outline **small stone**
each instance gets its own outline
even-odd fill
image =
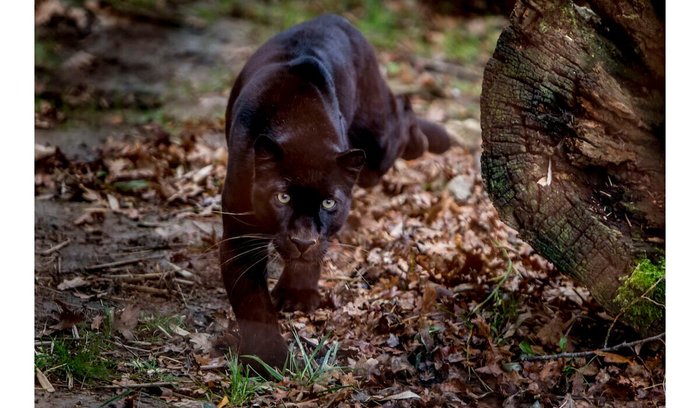
[[[467,175],[458,175],[449,181],[447,185],[447,189],[453,196],[457,202],[463,202],[467,200],[470,196],[473,188],[474,178]]]

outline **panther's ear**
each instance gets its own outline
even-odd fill
[[[301,56],[289,62],[289,64],[291,71],[313,84],[323,91],[331,91],[334,89],[334,85],[333,77],[323,63],[318,58],[310,56]]]
[[[336,160],[339,166],[346,171],[352,175],[352,177],[357,177],[363,166],[365,162],[366,157],[364,151],[360,149],[351,149],[344,152],[337,156]]]
[[[254,147],[256,160],[275,161],[280,161],[283,156],[283,150],[281,146],[275,141],[269,137],[264,135],[258,137],[254,143]]]

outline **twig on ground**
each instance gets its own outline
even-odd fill
[[[169,291],[165,289],[162,289],[139,285],[126,284],[126,282],[123,286],[128,289],[131,289],[147,293],[164,296],[168,296],[169,295]]]
[[[61,249],[68,245],[72,240],[70,238],[65,241],[58,244],[46,250],[40,251],[38,251],[38,254],[43,255],[48,255]]]
[[[109,389],[134,388],[147,388],[152,387],[171,386],[179,384],[179,382],[173,381],[170,382],[164,381],[163,382],[141,383],[119,385],[121,384],[106,385],[96,386],[96,388]]]
[[[116,344],[122,347],[133,356],[136,358],[137,358],[141,357],[135,353],[130,346],[127,346],[119,342],[115,341],[111,342],[114,344]],[[139,351],[150,353],[150,351],[136,348],[133,349],[137,349]]]
[[[548,360],[564,358],[572,358],[585,357],[597,354],[601,352],[608,352],[617,350],[622,348],[635,346],[636,345],[658,340],[665,336],[665,332],[654,336],[630,342],[624,342],[614,346],[601,348],[596,350],[580,352],[576,352],[562,353],[549,355],[527,356],[521,357],[521,361],[529,361]]]
[[[152,354],[154,350],[150,350],[133,346],[127,345],[117,340],[113,340],[112,343],[116,345],[124,348],[137,358],[139,356],[138,355],[134,353],[134,350],[139,352]]]
[[[123,274],[107,275],[103,275],[102,278],[116,280],[120,280],[130,282],[137,282],[147,280],[158,279],[162,278],[167,274],[162,272],[157,273],[135,274]]]
[[[191,272],[169,261],[165,260],[164,263],[165,264],[175,270],[175,272],[184,278],[189,279],[194,277],[194,273]]]
[[[487,391],[488,389],[488,393],[492,393],[494,392],[492,388],[482,380],[478,374],[474,369],[473,367],[469,367],[470,372],[474,374],[481,384]]]
[[[189,307],[188,303],[183,292],[181,287],[176,280],[175,285],[182,301],[185,306],[185,307]]]
[[[158,259],[163,257],[163,255],[153,255],[151,256],[142,257],[136,258],[123,260],[100,264],[86,267],[85,268],[86,271],[94,271],[121,266],[132,264],[148,260]]]

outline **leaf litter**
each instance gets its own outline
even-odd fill
[[[315,340],[328,333],[340,345],[338,364],[344,374],[328,377],[306,389],[288,381],[275,385],[285,392],[267,390],[252,395],[250,400],[269,405],[283,400],[314,405],[332,401],[340,406],[387,404],[391,406],[478,405],[495,403],[570,406],[572,401],[613,406],[619,401],[663,399],[663,363],[649,370],[647,360],[663,361],[661,349],[599,354],[593,361],[581,359],[518,363],[522,342],[528,342],[536,353],[556,353],[565,337],[567,348],[599,348],[609,322],[597,316],[602,312],[583,288],[575,286],[519,240],[515,232],[500,222],[487,197],[472,153],[455,147],[442,156],[429,155],[413,162],[399,162],[378,187],[368,190],[358,189],[348,223],[329,252],[320,286],[324,300],[320,309],[308,317],[298,313],[280,316],[285,334],[293,328],[303,336]],[[68,167],[42,167],[38,171],[54,182],[37,184],[38,194],[53,195],[52,199],[91,202],[74,227],[90,231],[106,222],[106,213],[143,222],[157,214],[161,237],[171,244],[182,242],[187,246],[164,254],[165,263],[156,259],[96,268],[95,272],[63,278],[55,287],[66,293],[87,293],[89,299],[126,297],[126,308],[116,314],[112,327],[124,340],[122,350],[109,351],[127,359],[156,356],[153,363],[177,383],[177,394],[167,397],[168,401],[200,400],[207,395],[226,395],[229,379],[226,368],[229,354],[216,355],[212,338],[226,335],[228,328],[212,319],[211,313],[219,313],[222,322],[232,319],[224,291],[218,288],[215,230],[192,224],[188,232],[178,228],[168,233],[168,220],[176,220],[175,226],[190,218],[213,226],[218,223],[219,191],[226,170],[216,150],[194,135],[191,147],[173,142],[166,146],[146,141],[120,143],[109,139],[101,152],[113,162],[69,163]],[[139,330],[139,313],[147,308],[158,313],[158,305],[145,300],[161,294],[171,309],[187,312],[188,319],[182,327],[165,325],[148,339]],[[463,173],[473,179],[469,194],[450,192],[448,184]],[[79,324],[83,319],[64,309],[52,329],[61,330]],[[119,365],[122,378],[116,384],[138,384],[145,377],[127,365]],[[107,319],[93,309],[92,324],[80,329],[100,331]],[[137,188],[116,187],[117,180],[148,176]],[[39,377],[42,387],[61,383],[62,378]],[[235,348],[235,334],[223,347]],[[55,186],[66,186],[73,194],[65,194]],[[512,272],[499,286],[510,264]],[[632,364],[643,369],[626,370]]]

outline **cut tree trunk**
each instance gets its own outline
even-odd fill
[[[640,321],[626,311],[630,307],[616,298],[624,281],[642,261],[660,262],[664,251],[665,227],[664,41],[663,4],[642,0],[592,0],[581,6],[567,0],[518,0],[510,17],[511,25],[502,33],[495,51],[485,70],[481,101],[483,138],[482,172],[489,194],[504,221],[520,232],[521,236],[560,270],[588,288],[595,299],[613,316],[617,316],[643,334],[656,334],[663,329],[663,305],[651,321]]]

